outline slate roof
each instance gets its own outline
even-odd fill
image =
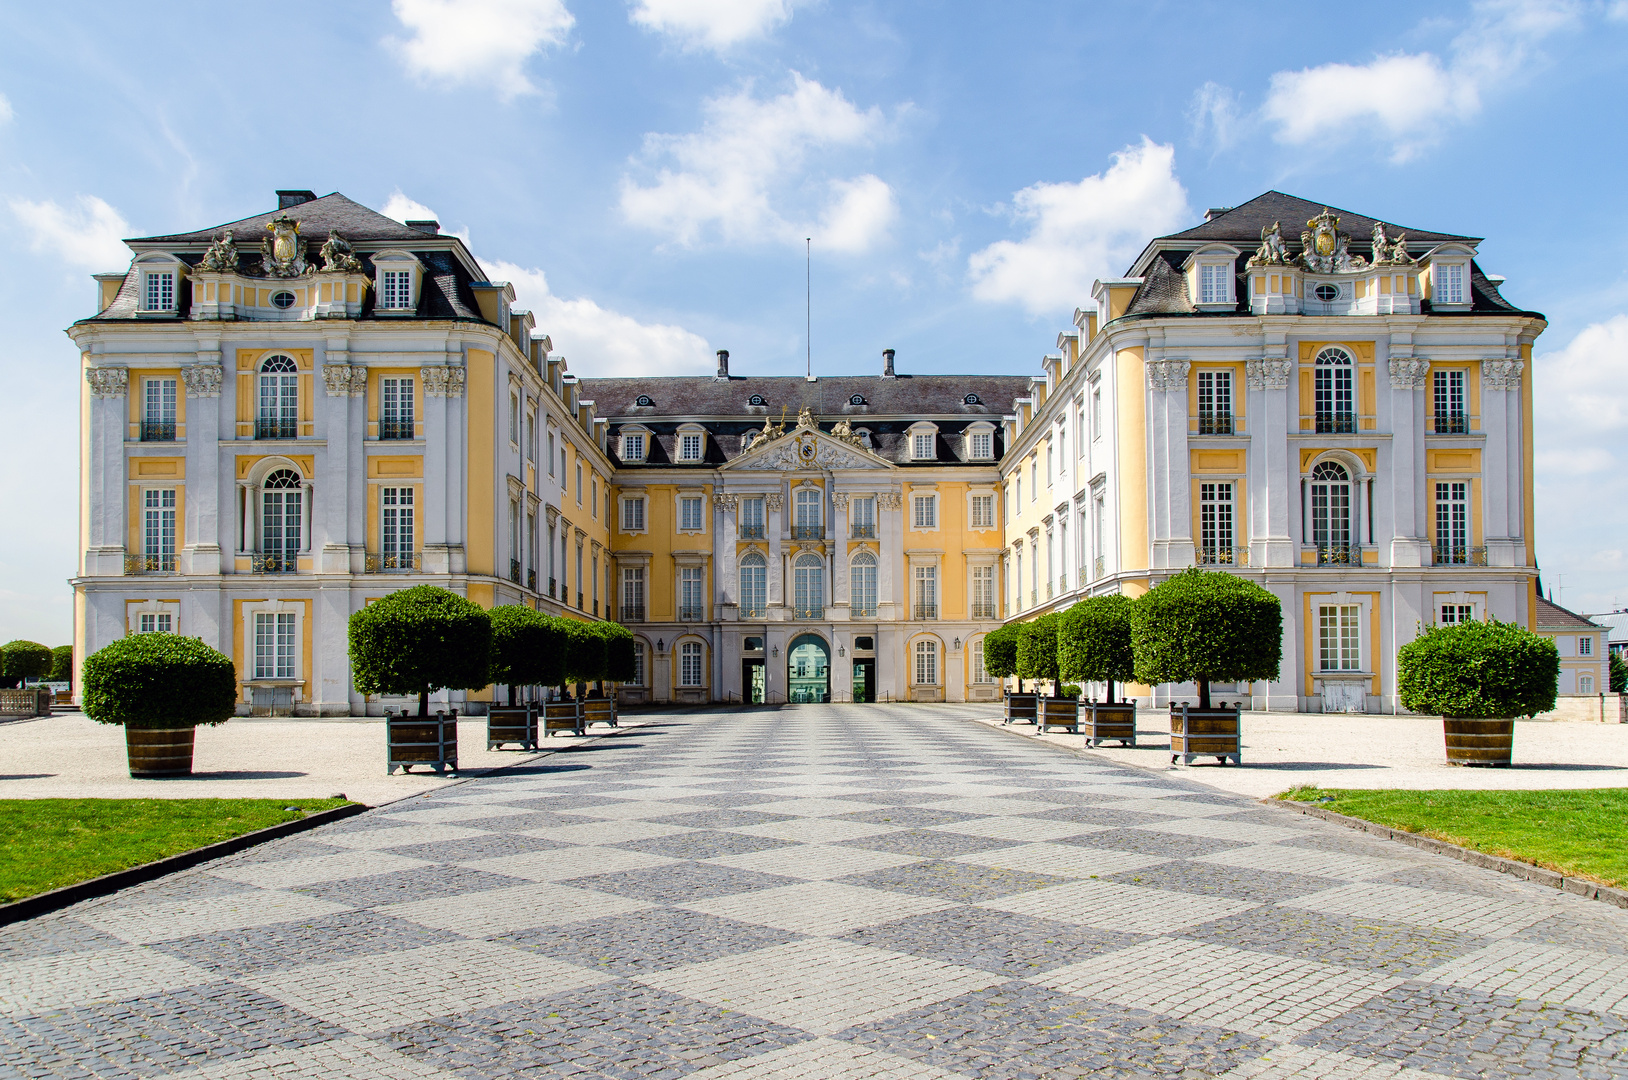
[[[1538,596],[1536,602],[1534,625],[1540,630],[1584,630],[1603,629],[1600,625],[1580,615]]]
[[[349,242],[399,242],[407,244],[424,241],[427,234],[385,216],[338,193],[331,194],[281,210],[274,210],[207,229],[184,233],[127,239],[128,244],[207,244],[222,231],[231,231],[238,245],[248,243],[257,250],[262,237],[269,235],[265,225],[284,213],[301,224],[301,238],[322,243],[330,230],[336,230]]]
[[[1370,254],[1372,228],[1378,219],[1271,190],[1192,228],[1155,239],[1154,244],[1165,241],[1225,242],[1247,247],[1251,252],[1260,245],[1262,229],[1280,221],[1284,238],[1296,247],[1306,222],[1327,209],[1340,218],[1339,230],[1350,235],[1352,253]],[[1430,246],[1450,241],[1478,244],[1482,238],[1417,229],[1383,221],[1388,235],[1394,239],[1398,232],[1406,232],[1411,251],[1415,244]]]

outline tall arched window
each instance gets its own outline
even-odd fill
[[[296,558],[302,546],[303,491],[300,476],[292,470],[284,469],[271,472],[262,485],[260,550],[265,570],[272,572],[293,572]]]
[[[744,618],[761,618],[766,614],[767,578],[767,566],[765,558],[754,551],[743,558],[740,565],[740,615]]]
[[[823,492],[816,488],[799,488],[795,493],[795,513],[792,534],[794,539],[818,539],[823,537]]]
[[[861,550],[851,561],[849,577],[850,585],[850,616],[874,617],[877,609],[877,560],[873,554]]]
[[[823,559],[810,551],[796,557],[794,565],[795,618],[823,618]]]
[[[1314,468],[1311,480],[1312,538],[1317,548],[1319,563],[1352,563],[1351,484],[1347,470],[1336,462],[1324,461]]]
[[[915,685],[938,685],[938,661],[937,642],[929,637],[917,640],[915,651]]]
[[[1317,433],[1350,433],[1356,430],[1353,390],[1353,366],[1350,354],[1341,349],[1330,347],[1319,352],[1315,360],[1315,423]]]
[[[291,358],[280,354],[266,358],[260,368],[258,388],[257,438],[277,439],[296,438],[298,434],[298,378],[296,365]]]
[[[703,686],[704,656],[703,645],[698,642],[690,641],[682,644],[680,652],[680,687],[697,688]]]

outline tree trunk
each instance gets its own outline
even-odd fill
[[[423,718],[427,718],[428,712],[428,689],[420,689],[419,696],[418,717]]]
[[[1199,696],[1199,708],[1207,710],[1211,708],[1210,685],[1207,678],[1202,676],[1197,679],[1197,683]]]
[[[516,687],[511,683],[508,687],[508,705],[512,708],[516,706]]]
[[[1115,685],[1114,681],[1111,677],[1106,680],[1106,704],[1114,704],[1114,689]]]

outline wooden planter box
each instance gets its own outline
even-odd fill
[[[1059,727],[1077,733],[1080,719],[1080,703],[1075,699],[1050,697],[1040,699],[1040,713],[1037,724],[1038,731],[1044,732],[1053,727]]]
[[[580,735],[584,733],[585,727],[582,715],[581,702],[571,700],[545,703],[542,707],[542,716],[539,727],[541,736],[545,738],[552,732],[567,731]]]
[[[129,773],[134,778],[153,778],[191,776],[195,741],[195,728],[191,726],[169,729],[153,729],[125,726]]]
[[[518,743],[523,750],[536,750],[538,741],[537,720],[535,710],[528,706],[494,706],[487,711],[487,750],[494,750],[511,743]]]
[[[1123,746],[1136,747],[1136,707],[1134,703],[1092,703],[1081,704],[1080,729],[1087,739],[1088,745],[1100,745],[1103,740],[1118,740]]]
[[[1009,693],[1006,697],[1006,710],[1005,725],[1017,722],[1036,723],[1038,716],[1039,695],[1034,693]]]
[[[1514,719],[1479,719],[1443,717],[1447,764],[1462,766],[1511,766]]]
[[[47,687],[30,687],[17,689],[0,689],[0,715],[15,717],[35,717],[51,715],[53,692]]]
[[[1223,765],[1229,758],[1236,764],[1241,764],[1241,733],[1240,710],[1236,708],[1202,710],[1193,706],[1183,705],[1170,711],[1172,764],[1179,758],[1189,765],[1195,757],[1213,756]]]
[[[595,723],[605,723],[614,728],[618,726],[616,715],[614,698],[588,698],[581,701],[583,716],[582,724],[585,729]]]
[[[387,734],[387,775],[391,775],[398,766],[405,774],[414,765],[429,765],[438,773],[457,771],[457,711],[453,710],[450,715],[439,711],[431,717],[386,714]]]

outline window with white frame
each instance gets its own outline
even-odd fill
[[[850,590],[850,616],[874,617],[877,610],[877,560],[871,552],[861,551],[851,560],[849,572]]]
[[[915,606],[914,617],[918,619],[934,619],[938,618],[937,591],[937,567],[928,565],[918,565],[913,568],[914,602]]]
[[[176,528],[176,488],[150,489],[143,492],[143,551],[148,561],[148,569],[170,571],[175,570]]]
[[[260,551],[268,556],[276,556],[292,560],[302,548],[303,489],[299,475],[291,470],[276,470],[267,476],[262,491]]]
[[[258,380],[258,415],[257,436],[271,438],[293,438],[298,436],[299,402],[297,365],[289,356],[275,355],[265,359],[261,365]]]
[[[796,558],[793,565],[795,606],[797,617],[816,618],[823,616],[823,559],[813,552],[806,552]]]
[[[740,500],[740,535],[745,538],[763,538],[765,525],[764,502],[763,497],[748,497]]]
[[[980,494],[971,496],[971,528],[991,528],[995,526],[994,515],[994,496],[990,494]]]
[[[684,433],[679,436],[679,460],[687,462],[697,462],[702,460],[704,436],[698,433]]]
[[[1233,413],[1232,398],[1232,371],[1206,371],[1197,372],[1197,389],[1199,428],[1199,434],[1231,434]]]
[[[645,621],[645,569],[640,566],[623,567],[622,578],[622,621]]]
[[[1083,403],[1077,403],[1075,407],[1075,430],[1081,434],[1077,440],[1077,453],[1080,458],[1085,458],[1087,449],[1087,430]]]
[[[511,393],[509,407],[508,432],[509,442],[518,445],[520,438],[519,426],[520,406],[518,395]]]
[[[1474,611],[1473,605],[1465,604],[1445,604],[1440,606],[1440,614],[1439,621],[1441,625],[1453,625],[1473,621]]]
[[[1349,433],[1355,431],[1353,362],[1350,354],[1341,349],[1332,347],[1321,350],[1315,358],[1314,394],[1315,424],[1317,433]]]
[[[623,461],[630,462],[642,462],[645,458],[645,437],[643,433],[625,433],[622,438],[622,445],[621,456]]]
[[[1343,466],[1330,460],[1318,464],[1313,470],[1310,487],[1312,510],[1312,541],[1318,548],[1326,550],[1331,558],[1338,562],[1352,545],[1351,496],[1352,486],[1349,475]]]
[[[936,459],[935,448],[935,435],[931,432],[917,432],[911,436],[912,460],[932,460]]]
[[[596,473],[590,479],[590,511],[591,515],[594,519],[598,519],[599,515],[599,497],[598,499],[599,487]]]
[[[383,270],[380,275],[380,307],[387,310],[405,310],[412,308],[411,281],[411,272],[407,270]]]
[[[138,616],[138,633],[172,633],[173,619],[170,613],[143,613]]]
[[[1025,606],[1022,599],[1023,561],[1023,552],[1021,542],[1015,547],[1015,572],[1013,576],[1013,582],[1016,598],[1014,605],[1014,610],[1022,610]]]
[[[1578,637],[1577,650],[1578,656],[1589,656],[1593,655],[1592,647],[1593,643],[1592,637]]]
[[[984,662],[984,639],[980,637],[971,643],[971,681],[975,684],[987,684],[992,681],[986,670]]]
[[[414,488],[409,486],[381,488],[381,549],[387,568],[400,568],[409,564],[414,550],[415,510]]]
[[[683,642],[680,648],[680,686],[688,688],[697,688],[703,686],[703,647],[700,642]]]
[[[1578,692],[1581,694],[1593,694],[1595,691],[1595,680],[1592,674],[1584,673],[1580,673],[1578,677]]]
[[[548,475],[552,477],[555,475],[555,437],[553,432],[547,433],[547,463]]]
[[[1451,434],[1466,433],[1468,429],[1465,405],[1465,371],[1453,369],[1432,371],[1433,409],[1433,431],[1439,434]]]
[[[634,656],[632,686],[646,686],[646,646],[644,642],[636,640],[634,644]]]
[[[1319,645],[1319,671],[1361,671],[1360,626],[1361,606],[1356,604],[1319,605],[1318,625]]]
[[[1014,473],[1015,481],[1016,500],[1019,512],[1021,515],[1022,495],[1022,487],[1023,483],[1020,469]],[[1008,514],[1008,519],[1010,519],[1010,514]]]
[[[767,565],[764,556],[753,551],[742,558],[739,571],[740,615],[749,618],[760,618],[766,613],[767,577]]]
[[[535,462],[536,456],[536,420],[535,413],[528,410],[525,422],[525,456],[528,462]]]
[[[923,638],[917,641],[915,652],[915,685],[938,685],[938,653],[936,640]]]
[[[1049,441],[1046,448],[1046,463],[1047,467],[1046,478],[1048,488],[1052,485],[1054,477],[1054,447]]]
[[[914,494],[912,498],[912,527],[919,530],[937,529],[937,498],[935,494]]]
[[[1057,437],[1059,476],[1066,476],[1068,463],[1067,452],[1067,427],[1059,427]]]
[[[1228,302],[1228,266],[1220,263],[1204,263],[1199,266],[1200,304],[1216,304]]]
[[[1229,564],[1233,562],[1235,540],[1234,529],[1234,485],[1230,482],[1200,483],[1200,562],[1212,564]]]
[[[624,496],[622,500],[621,528],[622,532],[641,532],[645,530],[645,499],[641,496]]]
[[[295,677],[296,615],[289,612],[262,612],[254,614],[254,679],[290,679]]]
[[[698,566],[690,567],[680,567],[680,619],[684,621],[698,621],[704,617],[704,569]]]
[[[175,307],[175,287],[176,277],[174,271],[146,271],[144,275],[143,311],[172,311]]]
[[[851,498],[849,506],[851,533],[854,538],[874,538],[876,534],[875,498],[871,496]]]
[[[381,377],[380,382],[380,392],[379,435],[381,439],[409,439],[414,437],[414,393],[413,380],[409,377]]]
[[[702,531],[704,527],[704,498],[700,496],[683,496],[680,500],[680,508],[681,512],[680,529],[684,531]]]
[[[1470,559],[1469,543],[1468,484],[1462,480],[1435,483],[1436,507],[1436,537],[1435,560],[1436,564],[1459,565],[1469,564]]]
[[[579,461],[575,467],[575,496],[576,504],[580,507],[583,501],[583,469],[582,465]]]
[[[1434,271],[1434,302],[1444,304],[1465,304],[1465,265],[1458,263],[1437,264]]]
[[[150,378],[143,381],[143,420],[142,441],[166,441],[175,439],[175,426],[177,418],[177,380],[170,378]]]
[[[974,460],[988,460],[993,458],[993,432],[980,430],[972,432],[970,455]]]
[[[1091,432],[1093,440],[1102,438],[1103,428],[1102,393],[1100,387],[1094,386],[1091,395]]]
[[[794,509],[794,524],[798,530],[808,530],[810,535],[816,534],[822,529],[823,515],[823,493],[820,489],[811,487],[802,487],[795,492]]]
[[[989,619],[995,618],[995,567],[991,565],[972,567],[972,618]]]

